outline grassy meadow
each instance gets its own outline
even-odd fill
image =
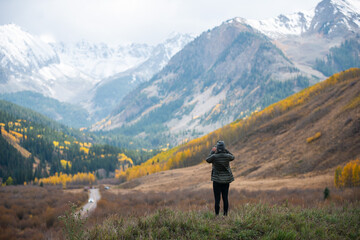
[[[185,212],[179,210],[161,209],[152,214],[141,217],[125,217],[117,215],[113,215],[109,217],[100,225],[92,227],[88,232],[86,238],[91,239],[359,239],[360,235],[359,223],[360,221],[360,208],[358,204],[347,204],[344,206],[326,205],[321,207],[309,208],[304,208],[297,206],[290,206],[285,204],[279,205],[271,205],[264,203],[252,203],[240,206],[232,210],[228,217],[217,216],[217,218],[211,210],[198,211],[194,210]]]
[[[215,216],[213,209],[213,196],[211,190],[207,189],[173,191],[169,192],[158,192],[120,191],[117,195],[101,188],[102,199],[98,203],[98,207],[87,221],[83,229],[83,239],[360,239],[360,224],[360,188],[340,189],[330,188],[330,196],[324,200],[324,189],[301,189],[295,190],[287,189],[262,191],[230,190],[230,206],[229,217]]]

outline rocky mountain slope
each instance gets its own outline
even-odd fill
[[[359,31],[360,21],[360,5],[359,1],[355,0],[324,0],[318,4],[315,10],[315,14],[312,20],[308,30],[308,34],[320,34],[329,38],[344,37],[351,35]]]
[[[178,136],[178,143],[190,136],[200,135],[230,122],[235,119],[246,115],[251,111],[262,108],[295,92],[325,77],[322,73],[314,69],[316,60],[326,56],[332,46],[337,46],[343,41],[360,33],[359,20],[359,5],[356,1],[348,0],[324,0],[317,5],[315,9],[305,13],[300,12],[288,15],[281,15],[277,18],[260,21],[235,18],[225,22],[220,26],[202,34],[171,59],[166,67],[152,78],[150,82],[142,85],[124,99],[108,118],[92,127],[92,130],[108,130],[119,128],[132,134],[141,136],[148,134],[143,126],[155,125],[166,125],[170,133]]]
[[[91,102],[90,113],[98,120],[108,116],[111,112],[129,92],[137,87],[140,83],[148,81],[151,77],[162,69],[168,62],[172,56],[173,56],[185,46],[189,42],[194,38],[192,36],[185,34],[174,34],[163,42],[155,46],[147,46],[149,52],[147,54],[150,56],[142,57],[142,61],[140,61],[136,64],[128,67],[124,70],[106,78],[94,86],[90,94],[91,98],[89,101]],[[138,53],[143,47],[137,48],[135,46],[131,46],[134,47],[133,52]]]
[[[166,67],[152,78],[149,82],[143,84],[138,88],[115,109],[107,122],[112,124],[97,126],[93,129],[109,129],[129,125],[141,126],[143,124],[166,124],[174,135],[182,131],[193,130],[207,132],[221,126],[258,108],[262,108],[267,105],[283,98],[307,86],[312,77],[296,68],[294,64],[264,35],[247,25],[235,20],[230,20],[211,30],[202,34],[172,58]]]

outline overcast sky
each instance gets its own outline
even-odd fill
[[[277,16],[282,13],[292,13],[300,10],[309,10],[315,7],[320,0],[0,0],[0,24],[14,23],[33,34],[41,36],[48,41],[52,40],[70,42],[78,41],[83,39],[95,42],[104,42],[113,44],[134,42],[141,43],[155,44],[165,40],[172,32],[189,33],[197,35],[220,24],[224,21],[236,17],[241,17],[251,19],[265,19]]]

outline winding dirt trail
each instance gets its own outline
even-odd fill
[[[90,191],[89,195],[89,199],[88,203],[84,205],[82,210],[81,212],[81,216],[84,217],[88,216],[90,213],[96,209],[97,203],[100,200],[101,196],[99,190],[100,189],[92,189],[88,190]],[[94,202],[90,202],[90,199],[94,200],[92,201]]]

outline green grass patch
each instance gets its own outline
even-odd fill
[[[305,208],[282,205],[271,205],[260,203],[258,204],[246,204],[236,209],[231,210],[229,216],[225,217],[221,216],[216,216],[210,211],[192,211],[184,212],[176,210],[165,209],[159,210],[152,214],[141,217],[133,217],[127,218],[116,215],[109,216],[102,224],[91,227],[87,232],[86,239],[285,239],[360,239],[360,208],[359,203],[349,204],[342,206],[329,205],[316,208]]]

